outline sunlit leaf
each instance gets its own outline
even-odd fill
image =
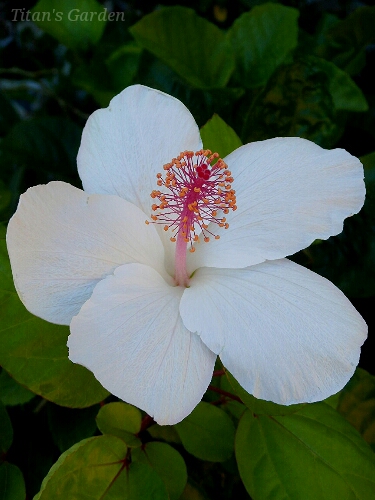
[[[213,152],[218,152],[221,158],[223,158],[242,145],[241,140],[233,129],[228,125],[215,113],[212,118],[201,128],[200,132],[204,148],[211,150]]]
[[[233,451],[235,429],[229,416],[223,410],[202,401],[183,421],[174,426],[177,431],[184,446],[188,452],[200,459],[215,462],[219,462],[227,460],[231,455]]]
[[[236,19],[229,32],[230,37],[236,57],[238,74],[242,85],[246,87],[254,87],[264,85],[275,70],[284,61],[286,57],[297,45],[298,29],[297,21],[299,14],[298,10],[273,3],[266,3],[252,9]]]
[[[142,449],[137,449],[132,452],[132,460],[140,463],[149,464],[158,474],[163,480],[169,495],[170,500],[178,500],[180,497],[186,485],[187,479],[187,472],[185,463],[181,455],[176,450],[166,443],[150,442],[143,446]]]
[[[137,23],[130,28],[131,33],[139,44],[167,64],[190,84],[199,88],[220,88],[226,85],[234,69],[234,58],[230,43],[223,31],[213,24],[197,15],[193,10],[183,7],[175,6],[161,9],[145,16]]]
[[[31,19],[43,30],[54,37],[61,43],[72,49],[80,49],[85,50],[91,45],[98,43],[103,33],[106,23],[107,17],[107,13],[103,6],[99,4],[96,0],[40,0],[32,9]]]
[[[241,477],[248,492],[254,500],[262,500],[270,498],[274,500],[314,500],[318,499],[327,500],[343,499],[370,500],[375,497],[375,457],[368,445],[364,442],[358,433],[346,420],[330,407],[323,403],[308,405],[299,412],[291,415],[272,417],[255,415],[249,411],[244,414],[240,422],[236,436],[236,456]]]
[[[87,439],[78,443],[61,455],[44,480],[40,491],[33,500],[71,499],[88,498],[95,500],[167,500],[168,496],[163,481],[149,464],[137,463],[128,463],[127,458],[127,447],[124,441],[114,436],[107,435]]]
[[[155,424],[148,428],[147,430],[154,439],[166,441],[171,443],[175,443],[180,444],[181,440],[177,432],[173,426],[162,426]]]
[[[134,435],[140,431],[141,425],[141,411],[129,404],[121,402],[115,402],[104,405],[99,412],[96,419],[98,427],[103,434],[110,434],[118,437],[124,440],[128,446],[133,447],[141,446],[141,442],[139,438]]]

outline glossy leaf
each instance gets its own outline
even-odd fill
[[[333,409],[323,403],[308,405],[296,414],[273,417],[255,415],[249,411],[244,414],[240,422],[236,436],[236,456],[241,477],[247,490],[254,500],[262,500],[270,498],[274,500],[314,500],[318,498],[324,500],[346,499],[355,500],[371,500],[375,495],[375,459],[374,455],[355,429]]]
[[[362,369],[358,368],[352,378],[342,391],[340,397],[337,409],[361,434],[366,441],[370,444],[375,452],[375,377]]]
[[[18,467],[9,463],[5,462],[0,465],[0,496],[1,500],[25,500],[26,496],[25,485],[23,476],[21,472]]]
[[[213,152],[218,152],[221,158],[223,158],[242,145],[242,142],[234,130],[228,125],[215,113],[212,118],[200,129],[200,132],[204,148],[209,149]]]
[[[0,431],[1,429],[0,436],[0,452],[3,453],[7,452],[12,443],[13,437],[13,431],[11,422],[6,409],[4,405],[0,401]]]
[[[215,462],[221,462],[227,460],[231,455],[233,451],[234,436],[235,430],[232,422],[229,416],[222,410],[217,407],[204,402],[200,402],[193,412],[182,421],[174,426],[179,435],[183,445],[188,452],[200,459]]]
[[[175,6],[161,9],[145,16],[137,23],[130,28],[130,32],[138,43],[168,65],[190,84],[201,89],[210,88],[220,88],[226,85],[234,69],[234,58],[230,43],[224,33],[213,24],[200,17],[193,10],[183,7]]]
[[[107,435],[87,439],[75,445],[64,453],[60,457],[51,469],[42,484],[40,491],[33,500],[48,500],[62,498],[72,499],[84,496],[93,500],[167,500],[168,496],[163,481],[149,465],[138,463],[126,463],[127,447],[124,441],[114,436]]]
[[[137,449],[132,452],[132,461],[142,463],[149,464],[157,473],[161,477],[165,484],[170,500],[178,500],[183,492],[187,482],[187,472],[185,463],[182,457],[176,450],[166,443],[154,442],[150,442],[143,446],[142,449]]]
[[[286,415],[298,412],[306,405],[304,404],[296,404],[288,406],[279,405],[270,401],[267,401],[255,398],[254,396],[246,392],[232,375],[226,370],[226,376],[232,388],[238,396],[249,409],[254,413],[258,415],[262,415],[277,416]]]
[[[95,0],[40,0],[33,9],[31,19],[43,30],[54,37],[61,43],[72,49],[78,49],[85,50],[91,45],[98,43],[103,33],[106,24],[107,16],[106,10]]]
[[[99,412],[96,419],[98,427],[103,434],[110,434],[118,437],[124,440],[128,446],[133,447],[141,446],[141,442],[139,438],[134,435],[140,431],[141,425],[141,412],[135,407],[129,404],[121,402],[115,402],[104,405]]]
[[[69,329],[64,326],[54,325],[34,316],[26,310],[15,291],[5,243],[4,229],[0,235],[0,363],[11,375],[16,381],[42,397],[63,406],[76,407],[86,407],[103,400],[108,394],[94,377],[92,373],[80,365],[74,364],[68,359],[68,350],[66,344]]]
[[[299,14],[298,10],[273,3],[266,3],[252,9],[238,17],[229,31],[231,41],[236,57],[239,79],[242,85],[249,88],[264,85],[275,70],[284,61],[287,56],[297,45],[298,29],[297,21]]]
[[[2,370],[0,377],[0,399],[4,405],[8,406],[12,406],[26,403],[32,399],[36,395],[16,382],[5,370]]]

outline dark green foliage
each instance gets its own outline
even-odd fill
[[[375,374],[372,352],[373,324],[360,366],[346,388],[324,402],[286,407],[257,399],[246,393],[231,375],[220,370],[201,404],[183,421],[173,426],[160,427],[138,409],[109,395],[87,369],[68,361],[66,342],[69,328],[48,323],[28,313],[15,292],[5,244],[6,225],[16,208],[20,194],[33,185],[62,180],[81,187],[75,163],[82,130],[89,115],[130,84],[141,83],[175,96],[189,108],[201,129],[204,146],[225,156],[244,143],[280,136],[300,136],[327,148],[342,147],[360,158],[364,165],[367,196],[363,211],[346,221],[343,234],[315,243],[291,258],[331,280],[351,299],[370,322],[375,298],[375,90],[374,70],[375,8],[369,0],[360,7],[353,1],[329,2],[241,0],[197,0],[190,2],[129,2],[30,0],[16,12],[14,2],[3,2],[0,17],[0,256],[0,499],[7,500],[103,499],[160,500],[250,499],[257,500],[373,500],[375,496]],[[92,18],[68,19],[71,10],[92,13]],[[118,15],[110,20],[108,6]],[[34,14],[45,11],[45,19]]]

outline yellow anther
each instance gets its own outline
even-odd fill
[[[164,231],[168,231],[169,227],[170,226],[166,225],[164,227]]]

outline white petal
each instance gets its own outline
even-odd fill
[[[192,258],[191,270],[204,266],[238,268],[253,265],[264,261],[277,259],[290,255],[308,246],[316,239],[325,239],[342,231],[344,219],[358,212],[363,205],[365,194],[362,166],[358,159],[341,149],[325,150],[310,141],[299,138],[277,138],[243,145],[225,159],[234,177],[233,187],[236,191],[238,209],[228,214],[229,229],[219,232],[217,226],[211,230],[220,235],[220,240],[214,240],[208,244],[197,245],[197,249]]]
[[[155,270],[147,266],[136,264],[130,264],[117,268],[113,276],[108,277],[97,285],[91,297],[71,323],[71,334],[68,341],[70,360],[83,365],[91,370],[104,387],[119,398],[144,410],[160,424],[173,424],[179,422],[191,412],[201,399],[211,379],[216,357],[203,343],[198,336],[190,332],[184,327],[179,314],[179,304],[183,289],[169,286]]]
[[[154,227],[145,225],[145,215],[140,209],[119,197],[106,195],[89,195],[71,185],[61,182],[52,182],[47,185],[42,185],[31,188],[21,196],[18,208],[8,225],[7,242],[15,285],[22,301],[32,313],[54,323],[69,324],[73,316],[77,314],[84,302],[89,298],[96,283],[112,272],[117,266],[130,262],[138,262],[153,266],[162,273],[164,256],[163,247]]]
[[[135,85],[127,88],[113,99],[108,108],[99,110],[93,113],[88,120],[83,131],[81,144],[77,158],[79,174],[85,190],[89,192],[115,194],[120,196],[140,207],[148,216],[151,212],[152,201],[150,197],[151,191],[157,188],[156,174],[163,171],[163,166],[185,150],[199,150],[202,146],[198,128],[193,117],[187,108],[178,100],[164,93],[139,85]]]
[[[248,392],[259,398],[286,405],[302,402],[312,402],[321,400],[339,391],[351,377],[359,360],[360,348],[367,336],[367,325],[342,292],[327,280],[286,259],[263,263],[246,269],[223,269],[203,268],[198,270],[191,280],[191,287],[185,290],[180,306],[180,311],[184,324],[190,331],[197,332],[209,348],[220,355],[222,362]]]

